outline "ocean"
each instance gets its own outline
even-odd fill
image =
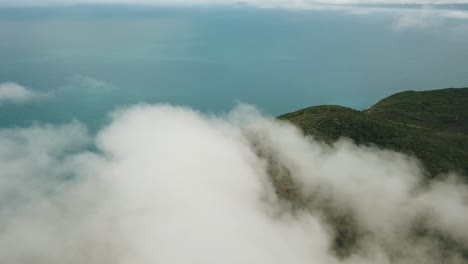
[[[439,16],[428,18],[415,11],[375,10],[336,9],[295,10],[243,7],[181,7],[177,8],[116,5],[78,5],[80,6],[0,8],[0,83],[13,82],[42,95],[27,102],[0,102],[0,127],[28,126],[32,123],[63,123],[78,120],[93,128],[99,128],[107,119],[108,113],[119,108],[139,103],[167,103],[190,107],[202,112],[220,114],[227,112],[240,102],[254,105],[267,115],[274,116],[314,105],[337,104],[363,110],[384,97],[403,90],[424,90],[440,88],[468,86],[468,19],[445,18]]]

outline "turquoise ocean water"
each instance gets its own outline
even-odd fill
[[[42,99],[20,104],[4,102],[0,104],[0,127],[27,126],[33,122],[66,122],[76,119],[98,128],[108,112],[117,107],[142,102],[154,103],[163,102],[189,106],[201,111],[219,113],[228,111],[239,101],[254,104],[265,113],[273,116],[308,106],[322,104],[337,104],[363,109],[389,94],[408,89],[414,90],[468,86],[468,20],[450,19],[420,27],[399,29],[394,26],[399,15],[390,12],[364,13],[335,10],[315,10],[303,11],[247,8],[164,8],[136,6],[74,6],[70,7],[0,8],[0,83],[14,82],[47,96]]]

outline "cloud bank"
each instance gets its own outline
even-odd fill
[[[424,1],[414,0],[248,0],[242,1],[220,0],[13,0],[0,0],[0,5],[45,5],[68,4],[138,4],[161,5],[227,5],[238,3],[242,3],[254,6],[267,7],[305,7],[318,4],[332,4],[330,5],[341,4],[445,4],[468,3],[468,0],[428,0]]]
[[[47,96],[46,94],[38,93],[30,89],[15,83],[9,82],[4,83],[0,83],[0,104],[5,102],[14,103],[23,103],[27,102],[46,98]]]
[[[263,117],[250,106],[241,106],[225,116],[206,116],[190,109],[164,105],[139,105],[113,113],[110,123],[95,136],[91,136],[83,125],[77,122],[62,126],[38,125],[27,128],[0,130],[0,263],[70,264],[141,263],[261,263],[466,263],[468,256],[468,188],[454,175],[430,184],[422,182],[421,170],[416,160],[401,154],[367,147],[358,147],[344,139],[331,147],[304,136],[293,126]]]
[[[463,20],[468,19],[468,11],[456,11],[438,10],[430,6],[425,6],[419,9],[407,10],[401,10],[400,12],[396,12],[396,18],[392,26],[395,30],[399,31],[412,30],[421,30],[425,29],[432,28],[443,25],[447,26],[447,22],[451,19],[456,19],[462,22],[455,27],[464,26],[465,24]]]

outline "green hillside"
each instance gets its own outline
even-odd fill
[[[350,138],[360,145],[373,145],[413,155],[420,159],[427,171],[427,176],[431,178],[450,171],[458,172],[464,175],[468,175],[468,88],[431,90],[429,91],[408,91],[395,94],[384,99],[368,109],[361,111],[339,106],[316,106],[283,115],[277,118],[284,120],[288,120],[300,127],[305,133],[330,143],[342,137]]]
[[[431,91],[408,91],[395,94],[380,101],[365,112],[375,117],[378,117],[396,122],[416,125],[441,131],[468,134],[468,88],[451,88]]]

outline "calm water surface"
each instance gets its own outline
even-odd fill
[[[301,11],[243,8],[167,8],[115,6],[78,6],[64,7],[0,9],[0,82],[14,82],[48,95],[48,99],[22,104],[0,104],[0,126],[23,126],[35,121],[46,122],[67,122],[75,118],[95,127],[99,126],[108,112],[117,107],[142,102],[154,103],[165,102],[190,106],[204,112],[227,112],[239,101],[253,104],[269,115],[276,115],[308,106],[322,104],[338,104],[361,109],[368,107],[382,97],[406,89],[414,90],[468,86],[468,20],[447,19],[442,23],[420,28],[397,29],[394,25],[399,16],[393,13],[355,14],[345,11],[316,10],[312,11]]]

